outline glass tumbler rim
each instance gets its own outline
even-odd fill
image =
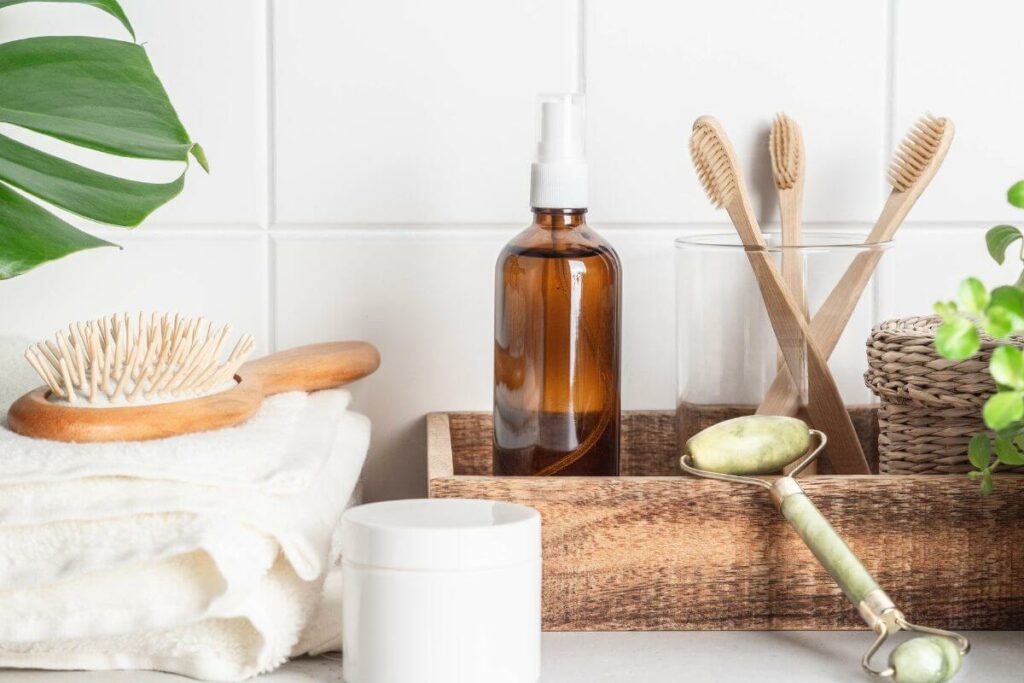
[[[824,251],[873,251],[886,250],[894,244],[893,240],[868,243],[864,241],[869,234],[865,231],[844,230],[840,231],[830,231],[813,230],[801,232],[801,244],[784,246],[778,243],[781,234],[774,231],[764,233],[768,244],[767,251],[777,253],[785,251],[817,252]],[[735,230],[724,230],[677,237],[674,241],[675,249],[704,250],[741,251],[746,250]]]

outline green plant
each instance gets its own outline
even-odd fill
[[[935,303],[935,310],[944,320],[936,332],[935,347],[942,356],[952,359],[966,359],[976,354],[981,346],[981,329],[992,339],[1007,341],[993,350],[988,370],[996,383],[997,391],[984,404],[982,414],[984,422],[995,434],[994,442],[986,432],[975,435],[969,444],[968,457],[975,470],[969,473],[970,478],[980,480],[982,492],[987,495],[993,491],[992,473],[1001,466],[1024,466],[1024,352],[1010,338],[1024,333],[1024,268],[1014,284],[997,287],[990,292],[978,278],[970,277],[961,283],[956,300]],[[1024,264],[1024,233],[1012,225],[997,225],[986,233],[986,243],[990,255],[999,265],[1004,263],[1008,249],[1021,240],[1019,258]],[[1013,185],[1007,192],[1008,202],[1019,208],[1024,208],[1024,179]]]
[[[31,130],[74,145],[124,157],[185,162],[181,176],[168,183],[141,182],[103,173],[50,154],[0,133],[0,279],[12,278],[40,265],[81,250],[116,245],[80,230],[39,204],[39,200],[96,222],[127,228],[138,226],[149,214],[181,192],[190,154],[205,170],[209,168],[201,147],[190,139],[141,45],[126,41],[80,36],[45,36],[0,43],[0,122]],[[0,9],[27,2],[73,2],[92,6],[115,17],[135,40],[133,28],[117,0],[0,0]]]

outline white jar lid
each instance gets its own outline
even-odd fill
[[[470,570],[502,567],[539,560],[541,556],[540,514],[531,507],[498,501],[438,498],[391,501],[367,504],[349,509],[342,517],[342,556],[345,561],[372,567],[405,570]]]

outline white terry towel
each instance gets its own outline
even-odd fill
[[[152,513],[192,512],[242,521],[275,538],[302,579],[310,580],[324,574],[323,560],[329,551],[330,535],[359,476],[369,439],[369,421],[364,416],[345,411],[350,395],[341,389],[310,394],[286,394],[266,400],[263,410],[268,412],[280,403],[298,397],[310,405],[295,418],[302,428],[292,435],[294,441],[283,450],[280,458],[303,457],[307,470],[300,473],[310,484],[307,488],[285,495],[269,493],[260,485],[223,487],[212,483],[198,484],[175,480],[112,476],[0,485],[0,529],[70,520],[92,520]],[[266,423],[248,424],[224,432],[262,431]],[[346,451],[345,457],[329,457],[335,432],[341,442],[333,449]],[[45,456],[37,459],[40,471],[48,468]],[[223,433],[210,433],[211,438],[229,438]],[[5,579],[0,574],[0,587]],[[176,437],[163,442],[186,438]]]
[[[369,424],[365,417],[347,411],[347,391],[272,396],[254,419],[234,429],[139,444],[68,445],[26,439],[0,428],[0,599],[0,666],[44,668],[153,668],[216,680],[238,680],[274,668],[289,655],[337,647],[339,618],[318,607],[330,560],[331,534],[356,485],[368,445]],[[325,586],[336,594],[338,581],[331,576]],[[335,610],[337,597],[324,596]]]
[[[338,648],[340,629],[340,569],[334,568],[323,583],[299,580],[285,560],[280,559],[233,615],[206,619],[163,631],[132,632],[115,636],[29,643],[0,643],[0,667],[80,669],[84,670],[147,669],[171,672],[206,680],[237,681],[274,669],[291,656],[318,654]]]
[[[0,567],[0,587],[19,586],[18,590],[0,590],[0,641],[30,641],[79,638],[166,628],[231,612],[275,562],[279,547],[300,580],[320,581],[327,570],[333,532],[354,488],[368,443],[368,424],[364,416],[346,412],[336,423],[337,434],[319,476],[307,492],[285,497],[147,480],[109,479],[0,487],[0,518],[36,516],[48,523],[24,527],[0,526],[0,545],[6,552]],[[206,508],[201,515],[158,516],[154,512],[196,511],[202,505]],[[330,402],[332,391],[310,395],[310,401]],[[103,512],[116,508],[126,515],[103,521]],[[33,584],[33,574],[47,582]],[[289,546],[302,550],[292,555]],[[31,497],[20,491],[30,487]]]
[[[3,455],[3,466],[0,470],[0,484],[43,483],[77,480],[90,477],[117,476],[155,479],[202,484],[214,482],[219,486],[256,489],[279,494],[295,493],[308,488],[325,453],[322,448],[294,449],[293,440],[303,437],[310,444],[322,443],[325,433],[332,434],[335,425],[327,416],[337,412],[339,402],[347,403],[349,394],[336,390],[334,404],[317,406],[305,392],[292,392],[267,398],[254,416],[241,426],[150,441],[75,444],[28,438],[12,432],[6,424],[0,425],[0,451]]]

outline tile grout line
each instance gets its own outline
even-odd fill
[[[884,198],[892,190],[888,178],[888,165],[894,152],[895,118],[895,98],[896,86],[895,82],[896,60],[896,19],[897,13],[896,0],[888,0],[885,4],[885,57],[883,79],[883,117],[883,160],[886,164],[886,172],[883,176],[881,191]],[[881,277],[872,278],[870,296],[873,317],[878,320],[880,311],[893,310],[886,307],[892,302],[885,300],[885,290],[880,285],[887,271],[883,268]],[[888,255],[888,261],[891,267],[898,267],[899,249]]]
[[[484,222],[459,224],[403,223],[397,224],[345,223],[279,224],[270,228],[270,234],[283,237],[299,234],[342,235],[353,233],[377,232],[381,234],[420,234],[425,235],[474,232],[496,233],[521,229],[521,224],[504,222]],[[623,233],[661,232],[665,233],[678,232],[689,234],[730,232],[730,224],[726,223],[700,222],[663,223],[659,222],[604,222],[595,224],[599,230],[612,230]],[[1012,220],[1008,218],[981,218],[974,220],[906,220],[903,225],[914,231],[985,230],[988,223]],[[874,225],[870,220],[830,221],[812,221],[804,223],[809,229],[824,232],[866,232]],[[778,223],[765,225],[766,231],[778,231]]]
[[[886,13],[885,58],[884,87],[884,111],[883,158],[887,163],[894,151],[896,82],[896,67],[897,11],[896,0],[887,0],[885,9]],[[883,179],[883,197],[887,195],[890,189],[886,174]]]
[[[264,217],[265,277],[264,289],[266,322],[266,336],[269,353],[277,350],[277,315],[275,298],[276,282],[275,244],[272,233],[272,227],[275,223],[276,205],[276,160],[275,149],[276,95],[273,0],[264,0],[265,30],[265,94],[266,98],[265,163],[266,174],[264,184],[265,198]]]
[[[463,234],[467,233],[490,234],[515,231],[522,228],[518,222],[448,223],[447,224],[420,223],[383,224],[367,223],[279,224],[266,228],[259,224],[240,226],[169,224],[154,226],[130,235],[125,235],[112,228],[97,228],[93,233],[100,237],[136,241],[190,239],[252,239],[277,238],[308,235],[333,236],[343,239],[345,235],[365,233],[423,235]],[[601,230],[608,230],[623,234],[660,233],[696,234],[729,232],[729,223],[689,222],[670,223],[637,221],[633,222],[607,222],[595,224]],[[986,231],[991,223],[1012,222],[1012,217],[984,217],[972,220],[906,220],[903,226],[913,232]],[[804,224],[811,230],[829,233],[861,233],[869,230],[873,223],[867,220],[833,221],[810,221]],[[777,231],[778,224],[765,225],[766,231]]]

